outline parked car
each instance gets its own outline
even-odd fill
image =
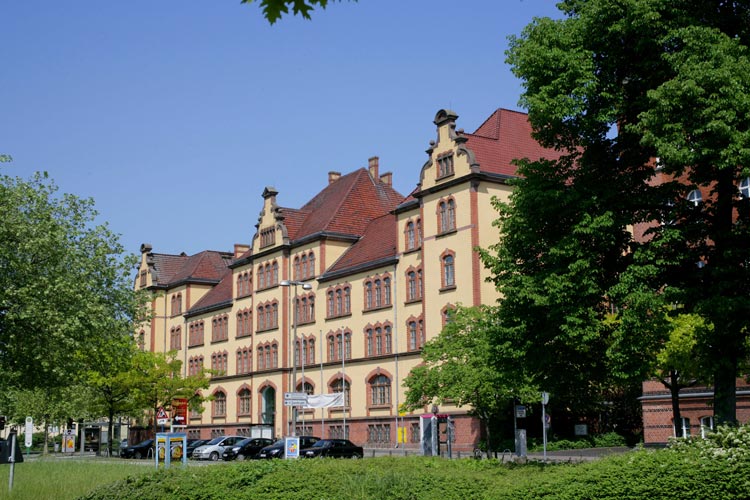
[[[123,448],[120,452],[120,456],[123,458],[133,458],[137,459],[153,457],[154,449],[154,439],[148,439],[134,445]]]
[[[281,458],[285,458],[285,438],[281,438],[272,444],[261,449],[256,458],[264,459]],[[311,447],[314,443],[320,440],[320,438],[312,436],[299,436],[300,444],[300,450],[302,449]]]
[[[223,452],[223,447],[232,445],[244,439],[244,436],[221,436],[215,438],[204,444],[195,448],[191,456],[193,459],[217,461],[221,456]]]
[[[363,448],[354,444],[351,441],[343,439],[323,439],[316,442],[310,447],[301,449],[300,456],[308,458],[319,457],[348,458],[358,459],[363,457],[364,453]]]
[[[255,458],[255,457],[261,449],[269,445],[273,444],[273,440],[268,438],[247,438],[234,444],[234,445],[224,447],[224,450],[222,456],[223,460],[227,461],[236,459],[240,461],[246,458]]]
[[[187,444],[186,453],[188,457],[191,457],[193,453],[196,448],[209,442],[209,439],[188,439]]]

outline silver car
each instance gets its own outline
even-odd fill
[[[206,460],[217,461],[221,456],[223,452],[223,447],[232,445],[246,438],[243,436],[221,436],[213,439],[207,443],[198,447],[193,451],[192,458],[199,460]]]

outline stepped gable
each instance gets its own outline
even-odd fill
[[[467,140],[466,146],[473,151],[482,172],[511,176],[516,176],[516,166],[511,163],[511,160],[525,158],[534,161],[544,158],[554,160],[561,156],[560,152],[541,146],[532,136],[532,129],[526,113],[499,108],[472,134],[464,133]]]
[[[326,274],[342,272],[355,269],[362,266],[381,263],[385,260],[396,256],[397,248],[397,219],[391,214],[387,214],[373,220],[367,227],[363,236],[353,245],[327,270]]]
[[[232,270],[226,267],[219,283],[215,286],[189,309],[188,313],[194,312],[214,306],[229,304],[232,300],[233,280]]]
[[[404,196],[394,190],[392,186],[371,177],[367,169],[362,168],[343,176],[332,182],[300,209],[282,209],[290,240],[297,240],[313,234],[324,232],[351,235],[362,235],[370,221],[391,211],[403,200]]]

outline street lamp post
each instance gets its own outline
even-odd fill
[[[294,310],[293,321],[292,359],[292,365],[293,369],[292,374],[292,392],[296,392],[297,386],[297,336],[298,314],[297,291],[297,286],[300,285],[303,290],[312,290],[312,285],[300,281],[286,280],[282,280],[278,285],[286,287],[292,286],[294,288],[292,305]],[[292,435],[297,436],[296,428],[297,420],[297,406],[292,406]]]

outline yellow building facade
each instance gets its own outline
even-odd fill
[[[420,362],[422,344],[440,333],[448,310],[456,305],[492,304],[499,298],[475,249],[497,243],[498,234],[491,222],[498,217],[491,204],[493,196],[506,201],[511,191],[507,181],[516,175],[512,159],[557,156],[534,142],[525,114],[499,108],[472,134],[456,128],[457,114],[441,109],[434,119],[437,134],[427,150],[428,160],[413,172],[417,187],[406,196],[394,191],[391,172],[381,173],[378,157],[371,158],[367,166],[344,175],[329,171],[327,186],[297,210],[280,206],[280,192],[269,186],[262,191],[262,203],[251,245],[236,245],[232,252],[205,251],[191,256],[156,253],[150,244],[142,245],[140,267],[135,286],[153,292],[153,318],[136,332],[145,350],[178,352],[187,375],[203,367],[216,370],[207,393],[213,396],[202,412],[190,412],[187,431],[190,437],[208,437],[225,434],[249,434],[254,426],[263,425],[277,437],[293,433],[348,438],[367,447],[418,447],[420,419],[428,412],[398,413],[404,398],[403,378]],[[453,416],[456,424],[455,450],[471,450],[481,437],[478,422],[463,408],[443,406],[439,412]],[[302,392],[315,395],[344,392],[346,406],[297,410],[284,404],[285,393]]]

